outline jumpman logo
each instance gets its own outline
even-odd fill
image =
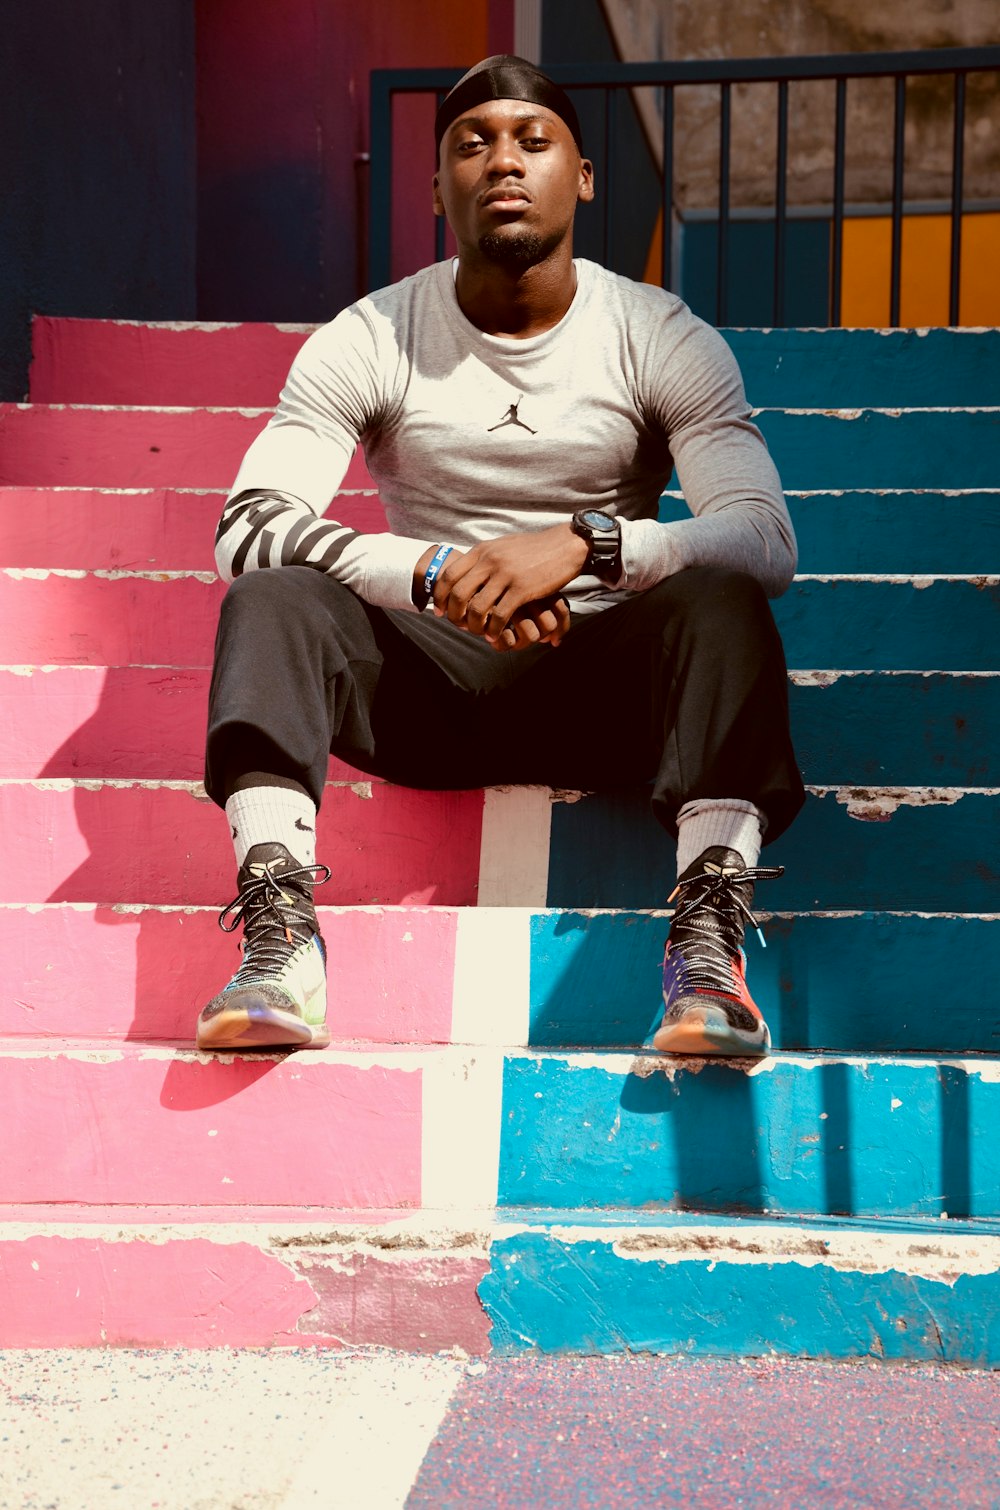
[[[524,394],[519,394],[515,402],[511,403],[506,414],[498,424],[488,428],[487,434],[509,425],[514,425],[525,429],[532,434],[538,433],[518,417],[518,409]]]

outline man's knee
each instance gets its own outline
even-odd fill
[[[312,568],[301,565],[255,570],[238,576],[228,588],[222,604],[223,621],[241,621],[248,616],[258,624],[272,617],[284,622],[307,619],[317,616],[337,620],[364,617],[364,607],[350,588]]]

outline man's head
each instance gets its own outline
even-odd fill
[[[528,61],[507,54],[488,58],[468,71],[441,104],[434,123],[439,163],[433,182],[435,213],[446,215],[462,253],[476,251],[488,260],[514,268],[534,265],[570,239],[576,204],[593,198],[593,167],[582,155],[582,140],[576,111],[564,91]]]

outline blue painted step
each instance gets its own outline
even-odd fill
[[[1000,639],[1000,584],[980,579],[936,580],[915,587],[911,581],[861,581],[835,577],[828,580],[797,579],[783,596],[773,604],[774,616],[782,635],[788,667],[796,668],[989,671],[997,668]]]
[[[727,329],[722,333],[739,360],[749,400],[758,407],[877,407],[889,404],[912,407],[1000,405],[1000,330],[863,330]]]
[[[1000,797],[970,792],[951,802],[923,801],[885,813],[890,798],[860,789],[839,801],[837,793],[810,794],[804,810],[780,840],[764,850],[762,863],[784,864],[786,875],[758,886],[756,905],[764,911],[877,910],[1000,914]],[[646,790],[631,788],[586,795],[577,800],[552,803],[547,905],[560,908],[621,907],[638,909],[663,906],[675,882],[674,847],[650,814]]]
[[[906,489],[975,489],[995,487],[1000,468],[1000,409],[873,409],[801,412],[764,409],[755,416],[787,490],[883,488]]]
[[[556,1208],[614,1207],[752,1214],[890,1216],[938,1222],[943,1216],[996,1219],[1000,1211],[1000,1067],[995,1060],[772,1057],[761,1062],[685,1060],[611,1053],[598,1056],[563,1054],[510,1055],[505,1063],[497,1207],[535,1205]]]
[[[617,1212],[613,1231],[593,1225],[550,1225],[539,1212],[530,1227],[496,1236],[491,1249],[491,1266],[478,1291],[491,1323],[492,1349],[506,1353],[532,1348],[550,1352],[618,1353],[626,1350],[684,1354],[761,1356],[774,1353],[796,1356],[950,1362],[978,1368],[1000,1367],[1000,1240],[939,1233],[897,1237],[871,1224],[867,1231],[847,1232],[836,1224],[769,1231],[767,1224],[713,1229],[706,1221],[694,1226],[640,1225],[631,1213]]]
[[[818,574],[863,574],[882,573],[978,575],[984,573],[1000,574],[1000,491],[945,492],[941,490],[921,492],[884,490],[786,494],[786,498],[798,542],[800,572]],[[666,494],[661,498],[659,517],[665,522],[690,518],[690,512],[680,497]]]
[[[761,922],[767,945],[762,949],[752,931],[747,938],[748,977],[754,997],[767,1019],[776,1048],[787,1051],[832,1051],[850,1054],[931,1054],[1000,1053],[1000,1016],[988,1007],[996,998],[995,918],[920,916],[871,912],[858,915],[771,917]],[[669,917],[622,910],[588,915],[575,912],[540,912],[531,919],[530,1015],[529,1044],[535,1048],[638,1049],[657,1025],[661,1014],[659,972]]]
[[[791,685],[789,690],[792,734],[800,766],[809,782],[816,785],[866,785],[1000,787],[1000,674],[858,673]]]

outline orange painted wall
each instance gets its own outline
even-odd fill
[[[948,325],[949,306],[951,220],[948,215],[907,215],[903,224],[900,302],[900,323],[905,326]],[[887,217],[853,217],[845,221],[843,246],[842,321],[845,326],[885,327],[890,321],[891,220]],[[976,213],[963,215],[959,324],[972,326],[1000,324],[1000,213]]]

